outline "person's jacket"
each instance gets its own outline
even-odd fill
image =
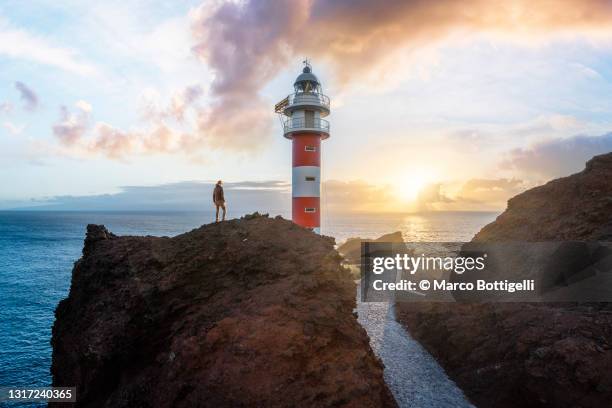
[[[221,185],[216,185],[213,191],[213,202],[217,203],[217,202],[221,201],[225,201],[224,198],[224,193],[223,189]]]

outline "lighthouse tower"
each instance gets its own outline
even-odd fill
[[[292,220],[297,224],[311,229],[320,234],[320,225],[321,211],[320,204],[321,150],[321,141],[330,137],[330,123],[324,119],[330,112],[330,99],[322,93],[321,84],[312,71],[311,66],[306,59],[302,73],[296,79],[294,86],[294,92],[275,105],[275,111],[280,114],[285,138],[292,140]]]

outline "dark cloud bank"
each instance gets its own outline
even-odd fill
[[[24,206],[20,209],[53,210],[127,211],[211,211],[212,207],[212,198],[213,182],[189,182],[184,182],[153,186],[131,186],[123,187],[121,192],[114,194],[106,194],[86,196],[59,196],[44,200],[35,200],[28,206]],[[234,214],[256,211],[269,211],[273,213],[290,213],[290,191],[287,183],[275,181],[265,182],[241,182],[224,184],[228,205]]]
[[[553,139],[539,143],[529,148],[521,148],[511,151],[502,163],[502,168],[515,170],[520,173],[547,179],[568,175],[579,171],[584,167],[584,163],[594,156],[612,151],[612,132],[599,136],[593,136],[579,135],[567,138]]]

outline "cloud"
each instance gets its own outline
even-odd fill
[[[223,184],[225,188],[238,189],[243,189],[258,190],[262,189],[269,190],[276,190],[287,191],[291,188],[291,184],[287,182],[283,181],[242,181],[240,182],[231,182]]]
[[[483,33],[515,39],[526,39],[525,43],[532,44],[534,38],[549,38],[571,34],[595,35],[612,32],[612,8],[603,0],[537,1],[521,0],[506,2],[483,0],[458,1],[348,0],[248,0],[244,1],[205,2],[191,13],[192,30],[195,41],[193,51],[215,74],[212,86],[213,107],[200,118],[200,131],[211,145],[225,148],[252,149],[269,137],[271,118],[266,109],[270,103],[260,99],[259,92],[291,62],[307,55],[331,67],[339,85],[371,77],[373,71],[405,70],[405,66],[397,63],[400,57],[440,41]],[[555,121],[549,126],[568,126],[572,124]],[[389,78],[393,75],[376,75]]]
[[[16,135],[17,135],[21,134],[25,127],[24,125],[19,126],[7,121],[3,123],[3,127],[8,130],[11,134]]]
[[[423,188],[418,194],[416,201],[417,209],[419,211],[423,211],[434,210],[436,205],[441,204],[453,203],[455,201],[447,196],[443,191],[442,187],[442,183],[430,183]]]
[[[533,186],[522,180],[514,178],[510,179],[505,178],[491,179],[474,178],[462,181],[431,183],[421,190],[414,205],[413,210],[418,211],[462,211],[466,210],[477,211],[497,210],[505,208],[507,200]]]
[[[31,111],[35,110],[39,106],[39,101],[38,97],[34,91],[22,82],[18,81],[14,85],[17,90],[19,91],[21,99],[24,105],[24,109]]]
[[[200,85],[196,84],[185,87],[182,91],[174,92],[167,106],[161,106],[159,101],[160,97],[156,91],[152,90],[147,90],[143,95],[143,103],[144,117],[149,120],[160,121],[170,118],[182,123],[185,119],[185,116],[189,109],[193,108],[197,108],[196,104],[204,93],[204,89]]]
[[[215,181],[189,181],[151,186],[123,186],[118,193],[83,196],[59,196],[37,201],[31,204],[41,209],[86,210],[167,210],[201,211],[211,207],[207,207]],[[224,182],[225,195],[231,212],[235,215],[254,211],[278,213],[290,218],[291,209],[291,184],[280,180],[258,181],[246,181]],[[362,181],[347,182],[329,181],[322,184],[325,197],[325,211],[351,211],[384,210],[393,198],[388,189],[383,186],[374,186]]]
[[[0,113],[8,114],[12,112],[13,108],[13,105],[9,102],[1,102],[0,105]]]
[[[263,101],[258,94],[259,90],[269,82],[285,65],[290,55],[285,52],[283,43],[279,41],[279,35],[292,31],[292,27],[301,28],[307,11],[306,2],[279,2],[276,8],[272,3],[264,2],[249,2],[243,5],[235,3],[224,3],[218,8],[211,11],[206,3],[192,14],[192,31],[197,43],[193,48],[194,53],[210,66],[215,71],[215,78],[212,84],[212,94],[214,101],[211,108],[201,114],[198,128],[212,146],[238,150],[251,150],[259,148],[270,138],[272,117],[268,108],[272,102]]]
[[[160,103],[161,97],[156,91],[149,89],[143,95],[143,118],[145,122],[142,127],[125,130],[104,122],[91,123],[92,106],[83,100],[76,103],[76,113],[62,106],[60,119],[52,128],[54,134],[64,149],[63,153],[80,157],[87,157],[101,155],[111,159],[125,160],[135,155],[166,154],[182,153],[195,161],[200,161],[199,152],[205,149],[221,149],[248,152],[258,149],[263,145],[262,139],[272,133],[269,124],[261,121],[261,117],[272,117],[265,105],[256,100],[242,101],[222,101],[229,106],[220,106],[215,103],[207,107],[200,106],[198,102],[203,97],[204,89],[199,85],[190,85],[179,91],[174,92],[168,104]],[[253,137],[254,133],[261,136]]]
[[[79,75],[90,76],[96,73],[96,68],[91,64],[80,60],[74,50],[57,46],[51,43],[45,38],[14,27],[0,18],[0,54],[11,58],[22,59],[59,68]]]
[[[131,154],[135,151],[137,142],[142,138],[138,133],[125,132],[110,125],[105,123],[99,123],[95,125],[94,138],[90,140],[86,147],[87,151],[93,153],[98,153],[112,159],[121,159],[125,156]]]
[[[87,113],[91,113],[92,109],[93,109],[91,104],[83,100],[80,100],[76,102],[75,106],[81,110],[82,111]]]
[[[396,51],[414,48],[462,33],[480,33],[544,36],[550,34],[611,32],[612,10],[604,0],[537,1],[519,0],[508,2],[481,0],[462,1],[444,0],[435,2],[392,0],[381,1],[355,0],[248,0],[244,2],[223,2],[212,12],[208,1],[192,14],[193,32],[198,42],[193,50],[217,72],[212,88],[217,95],[255,93],[282,69],[290,59],[306,55],[329,61],[335,68],[337,77],[342,80],[360,78],[376,65],[395,60]]]
[[[112,159],[124,160],[133,155],[140,155],[183,152],[188,153],[185,147],[186,142],[189,138],[188,134],[178,132],[162,123],[154,125],[145,131],[137,130],[125,131],[114,127],[106,123],[99,122],[94,126],[93,137],[86,141],[85,150],[88,154],[97,155],[102,155]]]
[[[516,178],[511,179],[503,178],[497,179],[471,179],[465,182],[461,187],[455,198],[456,202],[479,204],[485,204],[495,206],[504,206],[508,199],[522,192],[528,187],[524,181]]]
[[[69,147],[75,146],[81,142],[89,126],[89,115],[91,111],[91,106],[82,100],[76,103],[77,108],[77,112],[73,113],[65,106],[60,107],[60,118],[59,122],[52,126],[52,130],[54,135],[59,141],[62,146]]]
[[[392,189],[386,185],[376,185],[358,180],[349,182],[333,180],[322,183],[322,195],[324,198],[324,208],[333,211],[352,211],[375,212],[382,212],[391,210],[396,205],[396,198],[393,194]]]
[[[33,201],[27,206],[34,206],[39,209],[70,210],[122,210],[153,211],[198,211],[213,210],[212,201],[212,191],[214,187],[214,182],[189,181],[183,182],[149,186],[130,186],[122,187],[118,193],[83,196],[59,196]],[[291,201],[288,184],[283,181],[264,181],[224,182],[224,188],[230,214],[236,216],[249,212],[258,211],[284,215],[290,218],[290,205]]]
[[[545,134],[558,133],[566,133],[580,128],[586,125],[575,117],[570,115],[554,114],[550,114],[548,115],[541,115],[526,123],[519,124],[509,129],[507,133],[511,136],[527,137],[530,136],[540,136]]]
[[[184,119],[185,112],[189,107],[193,106],[196,101],[202,97],[203,93],[203,88],[199,85],[194,85],[186,87],[180,94],[174,96],[172,99],[169,111],[169,115],[175,118],[176,120],[181,121]]]
[[[193,152],[214,149],[243,152],[251,152],[263,148],[272,135],[271,101],[265,100],[260,93],[291,61],[307,56],[315,58],[331,68],[340,84],[358,80],[381,67],[402,70],[406,66],[397,63],[398,57],[441,40],[447,40],[473,33],[484,33],[532,39],[571,34],[595,35],[610,32],[612,13],[605,2],[596,0],[555,2],[548,1],[534,2],[523,0],[504,2],[477,0],[462,2],[443,0],[436,2],[419,1],[309,0],[205,1],[190,13],[193,52],[215,76],[209,89],[194,85],[170,96],[167,102],[150,104],[144,110],[149,123],[139,129],[121,129],[108,123],[95,125],[86,148],[79,151],[96,155],[96,150],[109,157],[127,157],[132,154],[159,153],[179,153],[194,156]],[[176,49],[174,39],[184,39],[179,18],[144,43],[139,35],[123,51],[139,53],[138,42],[145,48],[153,47],[145,54],[158,54],[159,42],[168,52]],[[65,57],[55,61],[71,62],[72,68],[87,71],[74,52],[61,49]],[[95,21],[111,28],[116,16],[103,8],[102,21]],[[545,125],[556,128],[572,126],[571,122],[564,123],[562,118]],[[205,106],[198,105],[205,91],[211,102]],[[49,44],[44,43],[55,55],[62,54]],[[543,130],[535,128],[521,130],[526,133]],[[22,34],[31,39],[41,40],[27,33]],[[20,31],[4,27],[4,32]],[[178,47],[186,48],[184,40]],[[168,38],[166,31],[174,34]]]
[[[417,203],[410,205],[400,202],[389,185],[375,185],[360,180],[347,182],[332,180],[322,183],[322,210],[331,213],[373,212],[377,213],[440,210],[498,210],[504,207],[507,199],[526,188],[520,180],[497,179],[493,180],[480,179],[466,181],[458,196],[452,196],[447,192],[449,185],[445,183],[432,183],[422,191]],[[40,209],[75,210],[200,211],[212,210],[212,204],[209,199],[216,181],[186,181],[182,182],[150,186],[129,186],[121,187],[119,193],[82,196],[59,196],[36,200],[29,203],[22,203],[22,207],[34,206]],[[232,216],[255,211],[266,212],[283,215],[290,219],[291,195],[291,184],[283,180],[247,181],[224,182],[225,193]],[[8,208],[1,201],[0,208]],[[494,202],[486,201],[493,196]]]
[[[197,127],[197,133],[198,137],[194,140],[200,144],[205,144],[213,148],[242,152],[251,152],[261,149],[272,136],[272,115],[270,105],[253,94],[246,98],[246,95],[237,96],[231,95],[214,101],[210,107],[199,112]]]
[[[528,148],[520,148],[510,151],[501,163],[501,167],[505,169],[511,169],[523,174],[540,176],[546,179],[568,175],[582,169],[585,162],[595,155],[612,151],[612,132],[599,136],[593,136],[579,135],[567,138],[557,138],[535,144]]]
[[[71,110],[64,106],[60,108],[60,120],[52,126],[53,133],[63,149],[60,153],[82,157],[87,157],[100,155],[115,160],[124,160],[134,155],[139,155],[182,152],[186,154],[194,154],[193,148],[197,147],[192,135],[174,129],[165,124],[162,117],[158,117],[150,123],[146,129],[123,130],[105,122],[92,122],[92,106],[88,102],[81,100],[75,103],[75,109]]]

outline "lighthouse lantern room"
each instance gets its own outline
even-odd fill
[[[312,72],[311,66],[306,59],[302,73],[297,78],[294,84],[294,92],[275,105],[275,112],[280,115],[285,138],[292,140],[292,220],[297,224],[311,229],[320,234],[321,209],[320,205],[321,149],[321,141],[330,137],[330,123],[324,119],[330,112],[330,99],[323,94],[320,82]]]

